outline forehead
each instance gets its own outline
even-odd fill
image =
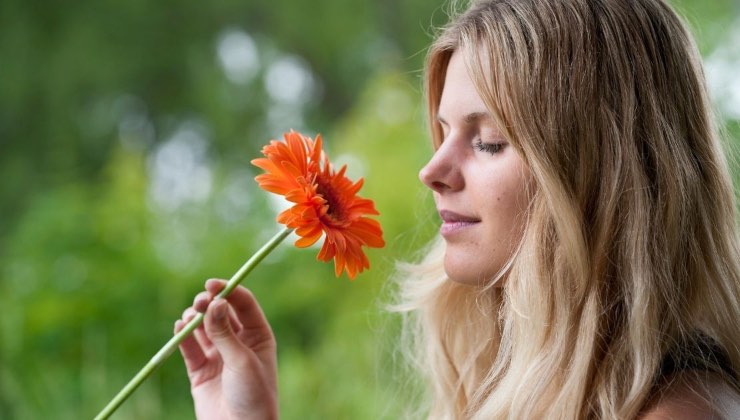
[[[437,119],[446,122],[453,120],[468,120],[464,122],[472,122],[471,119],[478,119],[489,115],[489,111],[481,98],[469,73],[462,53],[456,50],[450,58],[446,71],[445,79],[439,105]]]

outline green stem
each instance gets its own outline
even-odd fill
[[[198,313],[185,327],[168,341],[151,359],[108,404],[95,418],[95,420],[107,419],[138,387],[148,377],[177,349],[180,343],[192,333],[202,322],[205,314]],[[270,252],[292,232],[291,228],[286,228],[274,236],[247,261],[231,278],[224,289],[214,299],[224,298],[229,295],[233,290]]]

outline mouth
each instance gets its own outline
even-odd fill
[[[447,237],[473,226],[481,221],[479,218],[463,215],[447,210],[440,210],[439,212],[440,216],[443,221],[440,232],[443,236]]]

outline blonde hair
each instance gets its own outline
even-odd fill
[[[660,0],[478,0],[442,30],[428,53],[425,88],[433,142],[436,149],[442,140],[441,126],[435,121],[450,55],[460,50],[478,91],[506,137],[528,165],[536,184],[524,234],[506,269],[504,287],[472,287],[448,281],[443,268],[444,242],[438,237],[421,263],[402,265],[398,309],[408,315],[406,328],[418,365],[426,375],[431,389],[430,418],[522,419],[527,418],[634,418],[647,405],[661,379],[661,364],[670,356],[678,357],[699,334],[723,353],[724,362],[709,354],[700,355],[702,369],[720,374],[739,393],[736,373],[740,371],[740,257],[732,182],[708,100],[699,54],[688,29],[666,3]]]

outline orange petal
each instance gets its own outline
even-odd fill
[[[334,258],[335,266],[335,274],[338,278],[340,276],[345,266],[345,261],[342,255],[341,254],[337,254]]]
[[[296,234],[302,237],[305,237],[317,235],[320,237],[323,232],[319,223],[315,225],[309,225],[300,227],[296,229]]]
[[[335,247],[326,239],[317,257],[318,260],[326,262],[330,261],[336,254]]]
[[[382,237],[382,231],[378,222],[374,220],[365,218],[361,218],[351,225],[348,230],[364,243],[367,246],[375,248],[381,248],[386,245]]]
[[[295,246],[299,248],[303,248],[308,247],[312,245],[320,239],[321,235],[317,235],[304,237],[299,238],[295,243]]]
[[[336,275],[346,272],[351,280],[370,265],[363,250],[364,246],[376,248],[384,246],[383,234],[380,223],[365,216],[379,214],[372,200],[357,196],[365,181],[361,178],[355,182],[345,176],[347,168],[345,164],[336,172],[323,150],[323,138],[318,134],[315,140],[292,130],[283,135],[284,141],[272,140],[262,148],[263,158],[251,160],[252,164],[266,172],[254,178],[262,189],[282,195],[295,205],[279,214],[277,218],[278,222],[295,229],[299,237],[295,246],[304,247],[314,244],[325,234],[326,238],[316,258],[323,261],[334,260]],[[319,190],[324,191],[326,195],[317,194]]]

